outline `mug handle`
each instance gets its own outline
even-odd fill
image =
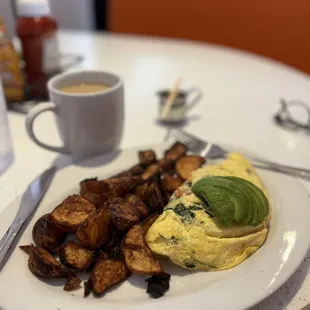
[[[192,100],[187,104],[186,111],[187,111],[193,108],[198,102],[202,97],[203,94],[201,90],[197,88],[193,87],[195,88],[191,88],[187,91],[187,95],[191,95],[192,93]]]
[[[33,125],[36,118],[42,113],[47,111],[51,111],[56,114],[57,114],[57,109],[55,104],[51,102],[47,102],[49,103],[41,103],[31,109],[26,116],[25,124],[27,133],[32,141],[43,148],[53,151],[66,154],[69,154],[69,152],[65,146],[58,147],[49,145],[39,141],[34,133],[33,129]]]

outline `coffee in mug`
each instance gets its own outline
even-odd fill
[[[92,93],[96,92],[103,91],[111,87],[111,86],[103,84],[95,84],[83,83],[79,83],[81,84],[77,84],[66,86],[59,89],[63,92],[70,93]]]
[[[117,149],[119,146],[123,135],[124,115],[124,93],[122,79],[111,73],[96,71],[83,71],[77,72],[63,73],[51,79],[48,83],[48,89],[51,102],[39,104],[30,110],[26,118],[26,129],[29,136],[35,143],[44,148],[53,151],[72,155],[73,159],[77,161],[103,153]],[[53,146],[39,140],[34,132],[33,124],[35,119],[44,111],[51,111],[55,113],[58,130],[63,142],[63,146],[59,147]]]

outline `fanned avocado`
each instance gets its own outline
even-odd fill
[[[236,177],[226,177],[232,180],[236,181],[240,183],[246,184],[248,188],[252,190],[252,194],[257,195],[260,201],[260,205],[261,207],[259,208],[258,217],[259,222],[262,222],[269,212],[269,204],[267,199],[264,193],[256,186],[252,183],[244,179],[243,179]]]
[[[240,178],[234,177],[225,177],[217,176],[215,177],[206,177],[200,180],[193,185],[192,188],[193,193],[207,202],[215,214],[223,224],[227,226],[233,223],[234,221],[243,225],[248,224],[256,226],[262,222],[269,212],[268,201],[263,192],[253,184]]]

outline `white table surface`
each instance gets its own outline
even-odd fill
[[[125,103],[126,109],[125,132],[122,144],[122,148],[162,142],[166,134],[166,129],[157,125],[155,121],[157,114],[157,100],[155,93],[158,89],[170,87],[179,76],[183,77],[182,87],[187,88],[194,86],[203,90],[204,97],[191,113],[193,119],[185,126],[186,130],[214,141],[237,145],[263,155],[268,158],[286,164],[297,165],[310,168],[310,136],[302,132],[290,132],[276,126],[272,123],[272,115],[279,109],[279,98],[303,100],[310,103],[310,80],[309,76],[277,63],[239,51],[202,43],[196,43],[189,41],[177,41],[105,34],[62,32],[59,36],[61,52],[66,53],[77,53],[83,55],[85,59],[79,68],[104,70],[113,72],[123,77],[125,85]],[[9,112],[9,121],[15,153],[15,162],[0,178],[0,212],[19,194],[23,192],[30,181],[44,169],[53,163],[61,168],[71,163],[70,157],[57,154],[42,149],[31,142],[25,132],[23,115]],[[310,251],[303,263],[287,283],[271,296],[253,309],[275,310],[280,309],[298,310],[310,302]],[[57,135],[52,115],[47,113],[36,121],[35,128],[40,138],[51,143],[61,143]],[[310,194],[310,183],[303,183]]]

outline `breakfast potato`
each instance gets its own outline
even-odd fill
[[[184,156],[179,159],[178,160],[175,166],[175,170],[181,179],[185,180],[189,179],[193,171],[197,170],[199,168],[204,164],[206,160],[202,157],[197,155],[193,155],[189,156]]]
[[[148,215],[148,209],[146,205],[142,200],[141,198],[133,194],[129,194],[125,196],[125,200],[130,203],[134,205],[137,211],[139,212],[140,216],[141,219],[146,218]]]
[[[128,170],[123,171],[117,174],[110,178],[128,177],[132,176],[136,176],[140,175],[144,172],[145,168],[140,164],[136,164]]]
[[[29,254],[28,265],[29,269],[34,275],[45,278],[57,278],[66,277],[69,275],[69,271],[46,250],[44,248],[32,246],[24,246],[22,249]]]
[[[165,158],[175,161],[179,159],[180,157],[185,156],[186,153],[188,149],[185,145],[179,142],[176,142],[176,143],[172,145],[170,149],[165,152]]]
[[[142,199],[147,205],[152,213],[159,211],[160,211],[164,208],[165,202],[164,198],[159,185],[159,183],[155,178],[153,179],[147,180],[147,181],[141,184],[136,187],[135,195],[136,195]]]
[[[140,221],[140,215],[137,209],[134,204],[131,203],[122,198],[113,198],[115,199],[110,199],[110,201],[108,207],[109,215],[111,219],[111,220],[115,226],[119,231],[125,231],[129,229]]]
[[[156,162],[156,155],[154,151],[152,150],[145,150],[143,151],[139,151],[138,154],[139,160],[142,165],[147,167],[148,166]]]
[[[123,171],[117,174],[112,176],[111,178],[115,178],[126,177],[131,177],[133,174],[128,170],[124,170],[126,171]]]
[[[130,176],[128,177],[122,177],[112,178],[104,180],[99,181],[95,180],[87,180],[80,183],[80,193],[82,197],[89,200],[95,204],[98,209],[106,202],[108,198],[113,197],[122,197],[132,190],[138,184],[142,182],[142,178],[138,176]]]
[[[47,250],[52,252],[58,248],[64,240],[66,236],[66,234],[62,231],[57,228],[54,224],[48,221],[49,215],[50,214],[45,214],[38,219],[33,228],[32,232],[32,236],[34,241],[37,246],[45,248]]]
[[[101,248],[108,239],[110,234],[110,218],[107,206],[104,206],[86,219],[77,229],[76,235],[81,244],[85,247],[91,249],[96,249]]]
[[[84,296],[86,297],[92,291],[94,295],[98,296],[102,294],[110,288],[123,281],[130,275],[130,273],[125,264],[121,261],[107,258],[104,258],[97,261],[88,281],[85,283],[85,287]]]
[[[154,214],[144,220],[141,224],[143,228],[144,232],[145,235],[149,229],[157,219],[158,218],[160,214],[158,213],[154,213]]]
[[[119,236],[113,231],[109,239],[104,245],[102,249],[107,256],[108,257],[114,258],[119,257],[121,253],[120,250],[121,245],[122,237]]]
[[[95,213],[96,209],[94,205],[89,202],[89,201],[78,195],[72,195],[65,199],[60,205],[56,207],[50,215],[49,214],[48,220],[61,230],[65,232],[75,232],[80,224],[84,222],[87,218]]]
[[[88,269],[92,262],[94,257],[94,252],[84,248],[78,244],[72,241],[71,241],[61,246],[58,252],[60,261],[65,265],[76,271],[81,272],[85,271]]]
[[[143,172],[141,176],[142,176],[143,180],[147,180],[161,174],[163,171],[163,169],[157,164],[151,164],[151,165],[147,167],[145,171]]]
[[[64,290],[67,291],[71,291],[76,290],[80,288],[80,285],[82,281],[80,278],[75,275],[71,276],[69,276],[64,287]]]
[[[174,170],[175,165],[175,161],[171,159],[167,158],[163,157],[165,158],[160,159],[157,163],[162,169],[165,172],[170,172]]]
[[[133,176],[137,176],[142,174],[143,173],[145,169],[143,165],[141,164],[137,164],[135,165],[129,169],[129,170]]]
[[[138,224],[131,228],[126,235],[122,242],[121,247],[122,252],[124,256],[125,262],[128,269],[132,272],[138,274],[150,274],[150,275],[163,273],[163,271],[159,261],[153,254],[146,242],[144,237],[145,235],[142,225]]]
[[[161,180],[161,184],[164,190],[169,193],[172,194],[176,189],[182,185],[184,181],[180,178],[178,176],[174,176],[170,174],[166,173],[165,172],[162,176]]]

